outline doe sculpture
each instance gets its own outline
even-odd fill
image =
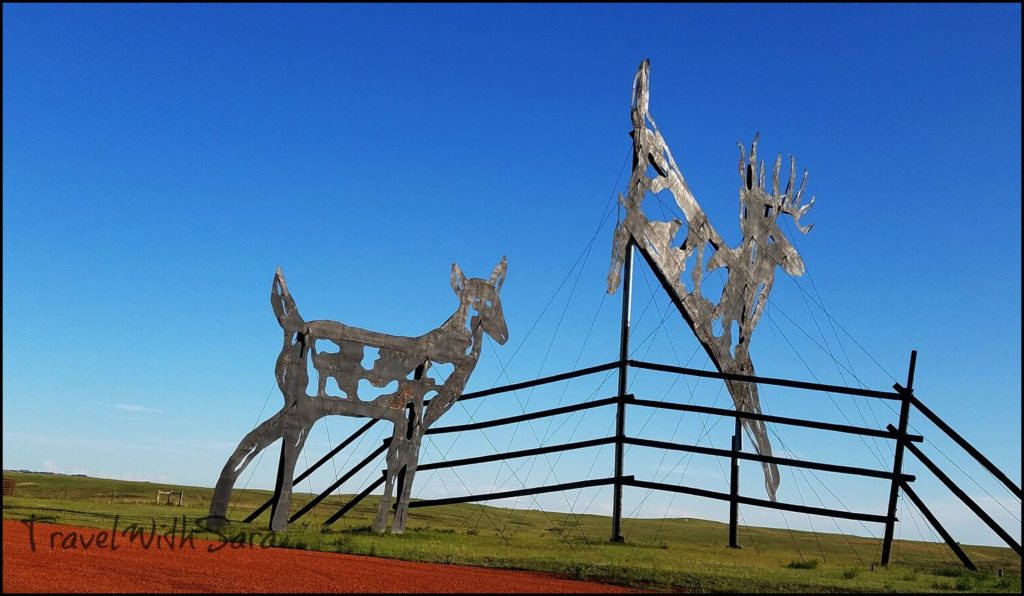
[[[392,336],[327,320],[305,321],[298,311],[279,267],[272,283],[271,302],[278,321],[284,332],[284,343],[276,364],[276,381],[285,399],[283,408],[246,435],[226,463],[216,486],[206,525],[215,530],[224,527],[230,495],[237,478],[257,454],[278,439],[282,439],[282,450],[271,513],[270,530],[281,531],[287,529],[295,465],[311,427],[321,418],[334,414],[387,420],[393,423],[393,434],[388,447],[386,479],[373,530],[385,532],[392,495],[397,480],[397,504],[391,531],[397,534],[403,532],[423,434],[459,399],[479,359],[484,332],[500,344],[507,342],[508,334],[499,294],[506,276],[507,260],[503,257],[488,279],[466,278],[457,264],[452,264],[451,285],[459,301],[458,309],[439,327],[419,337]],[[361,379],[380,389],[397,382],[397,390],[363,401],[357,393]],[[452,364],[452,373],[440,384],[425,374],[432,364]],[[328,379],[333,378],[345,397],[332,396],[325,393]],[[316,376],[316,395],[308,395],[310,361]],[[378,355],[369,370],[362,364],[367,348]],[[324,344],[333,350],[319,351]]]

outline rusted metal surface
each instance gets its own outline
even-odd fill
[[[272,284],[271,301],[276,317],[284,332],[284,343],[276,365],[276,379],[285,401],[283,409],[247,434],[224,466],[210,508],[209,526],[217,529],[225,524],[229,495],[239,475],[259,452],[278,439],[283,439],[282,453],[271,516],[271,530],[280,531],[287,528],[295,463],[311,428],[321,418],[331,415],[352,416],[388,420],[395,426],[388,450],[385,488],[374,524],[375,531],[385,531],[395,482],[399,487],[392,533],[403,532],[422,436],[460,397],[480,356],[484,332],[501,345],[509,339],[499,294],[506,275],[507,262],[504,257],[494,270],[489,280],[465,277],[456,263],[452,266],[451,285],[460,303],[454,314],[438,328],[418,337],[394,336],[325,320],[305,321],[299,313],[279,267]],[[363,400],[358,394],[361,379],[380,389],[396,384],[396,390]],[[454,371],[440,383],[424,374],[435,364],[451,364]],[[331,396],[327,392],[327,380],[334,379],[344,396]],[[316,393],[308,396],[310,362],[316,375]],[[368,350],[378,355],[368,369],[362,363]],[[423,408],[426,396],[430,396],[429,405]]]
[[[631,238],[666,279],[680,312],[720,372],[750,375],[756,374],[749,353],[750,340],[773,285],[776,266],[795,276],[804,273],[804,262],[778,226],[780,214],[791,217],[799,231],[805,234],[812,227],[799,224],[815,200],[803,203],[807,172],[797,188],[795,159],[790,158],[790,170],[785,190],[780,192],[781,155],[775,160],[770,189],[765,182],[765,164],[757,159],[758,135],[754,137],[749,156],[740,145],[740,225],[744,238],[736,248],[728,247],[709,221],[686,182],[649,111],[649,61],[641,63],[634,82],[632,107],[633,169],[627,195],[619,197],[627,215],[615,230],[607,291],[614,294],[620,283],[620,271]],[[685,222],[675,218],[669,221],[651,221],[641,208],[646,195],[664,191],[671,193],[685,217]],[[756,413],[761,412],[757,386],[751,383],[726,381],[736,409]],[[771,446],[764,423],[755,419],[742,422],[758,453],[771,456]],[[725,269],[726,281],[716,303],[702,293],[702,277],[716,269]],[[774,500],[780,477],[774,464],[764,463],[766,493]]]

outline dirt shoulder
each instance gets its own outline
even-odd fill
[[[173,538],[138,536],[133,540],[120,529],[116,534],[107,530],[38,523],[31,528],[21,521],[3,520],[3,592],[11,592],[475,592],[536,592],[540,593],[625,592],[624,588],[589,582],[569,580],[536,573],[380,559],[371,557],[247,545],[239,549],[221,542],[193,539],[179,534]]]

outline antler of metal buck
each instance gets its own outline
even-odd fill
[[[801,203],[805,189],[808,176],[808,172],[805,168],[799,188],[794,196],[793,190],[796,168],[794,156],[790,155],[790,174],[785,193],[779,197],[778,192],[778,178],[781,161],[781,153],[776,162],[774,177],[774,194],[781,199],[778,209],[782,213],[790,214],[798,230],[802,233],[807,233],[813,227],[813,223],[802,227],[799,222],[801,217],[809,211],[815,202],[815,196],[812,196],[809,202],[801,207]]]
[[[799,231],[806,234],[813,228],[814,223],[804,226],[800,225],[800,219],[812,208],[816,198],[813,194],[810,201],[801,206],[809,172],[805,168],[799,188],[794,189],[796,178],[796,170],[795,157],[790,154],[790,172],[785,191],[781,195],[779,191],[782,156],[781,152],[777,157],[773,167],[772,190],[770,197],[778,213],[789,214],[793,219],[794,223]],[[765,166],[763,160],[758,163],[757,158],[757,146],[760,133],[756,133],[752,142],[750,158],[746,159],[745,150],[742,144],[738,144],[740,151],[740,157],[738,169],[740,177],[748,190],[753,190],[755,186],[754,180],[755,168],[757,176],[756,188],[767,193],[765,186]]]

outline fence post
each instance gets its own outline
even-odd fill
[[[611,542],[623,542],[621,533],[622,494],[623,486],[622,482],[625,430],[625,396],[627,391],[630,323],[632,295],[632,271],[634,252],[634,244],[631,237],[626,246],[624,259],[623,292],[620,338],[620,349],[616,422],[613,500]]]
[[[901,397],[900,416],[894,456],[893,476],[890,492],[880,564],[884,567],[889,566],[896,517],[896,513],[905,447],[905,436],[907,432],[910,405],[912,396],[917,353],[912,349],[908,373],[907,387],[902,387],[897,384],[894,386],[898,391]]]
[[[740,471],[738,454],[742,449],[742,423],[740,418],[736,416],[734,433],[732,440],[731,472],[730,487],[730,511],[729,534],[729,548],[742,548],[738,543],[738,507],[739,485],[739,471]]]

